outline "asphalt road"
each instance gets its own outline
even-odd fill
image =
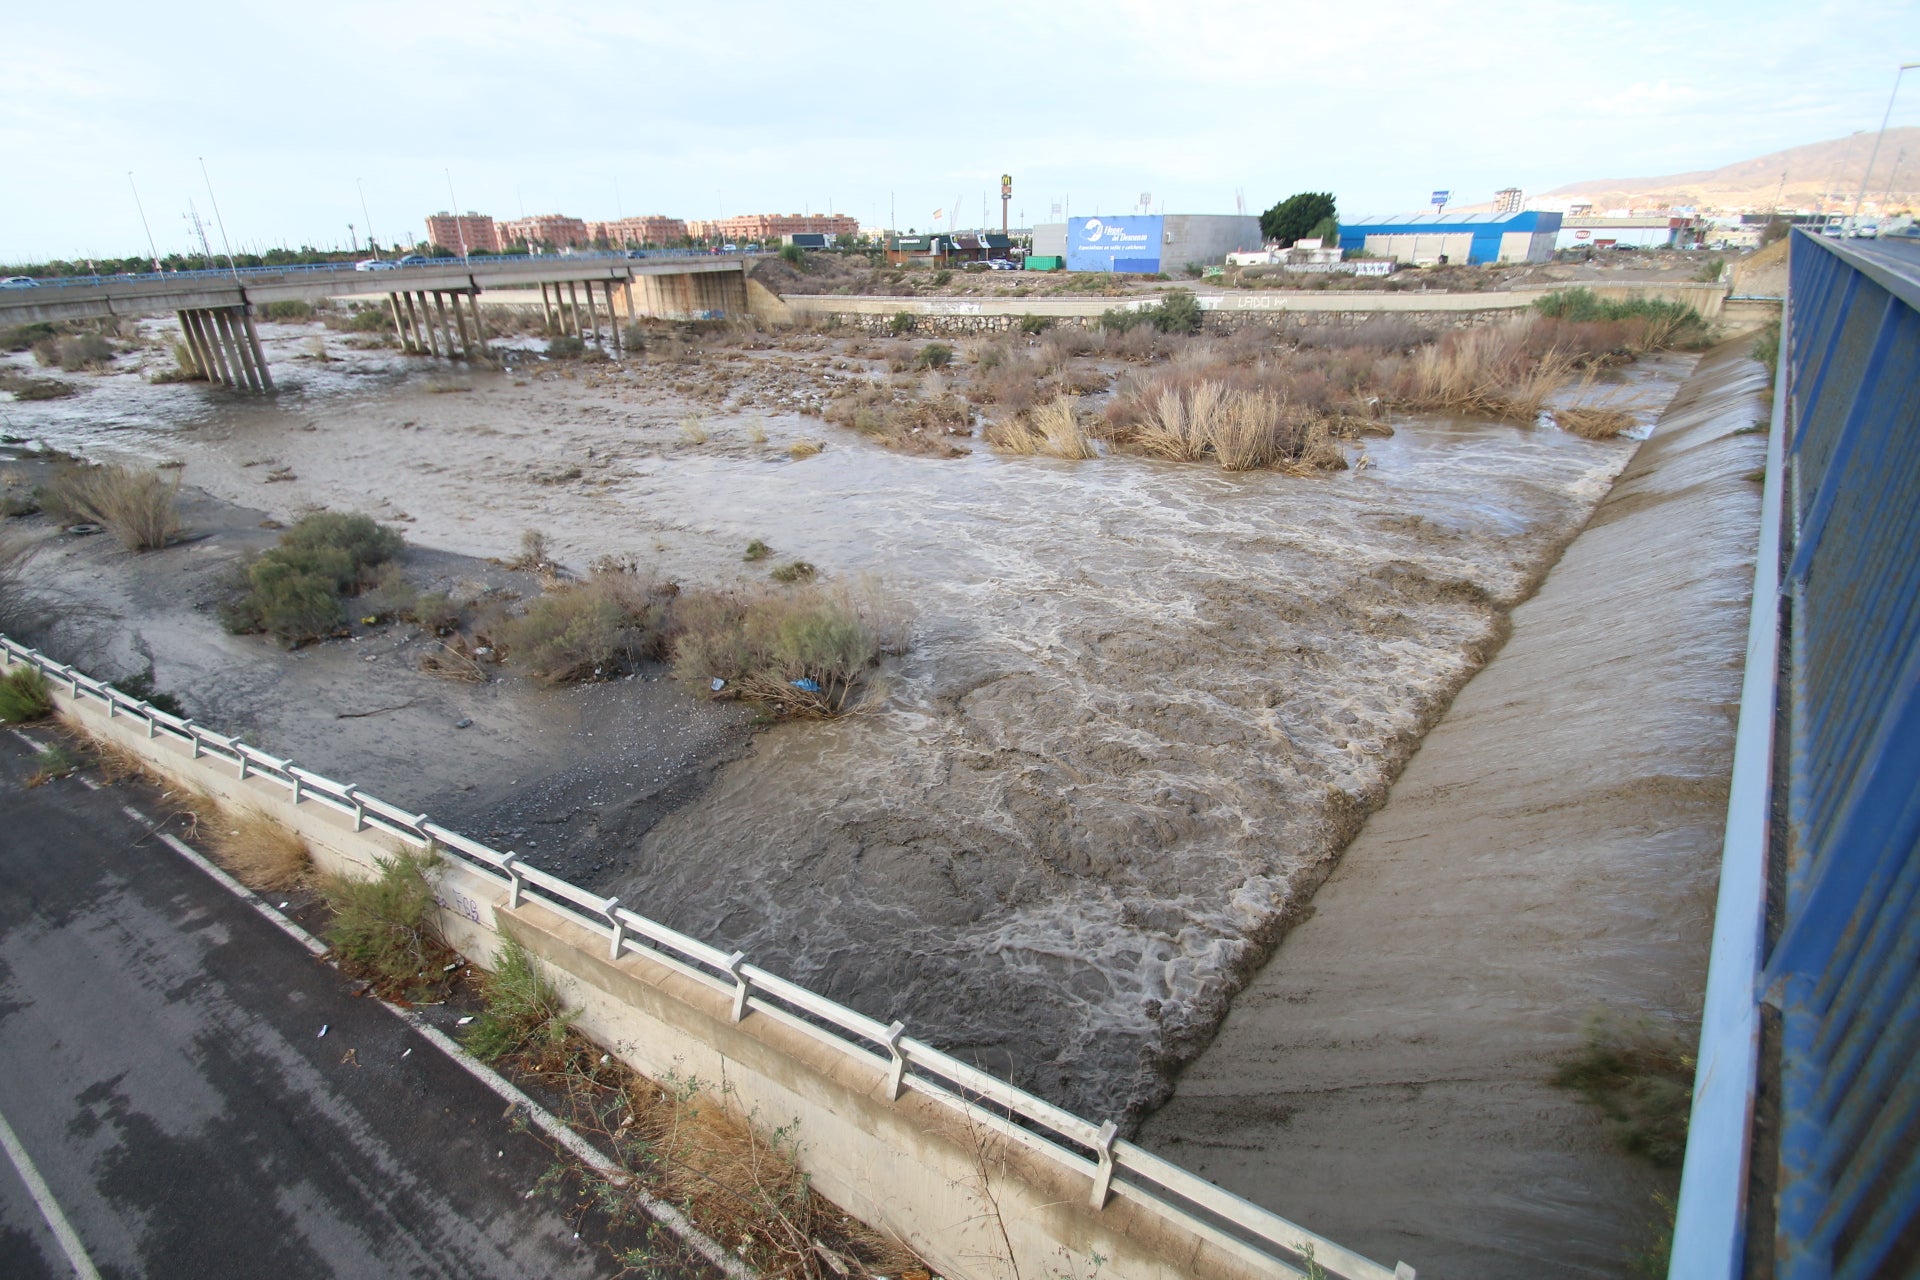
[[[605,1251],[580,1240],[551,1201],[527,1195],[555,1159],[546,1143],[513,1125],[502,1100],[375,1000],[352,997],[343,978],[122,811],[142,798],[127,785],[89,791],[78,777],[27,789],[31,752],[14,732],[0,730],[0,1277],[153,1277],[588,1277],[615,1271]],[[66,1246],[50,1219],[70,1224]]]

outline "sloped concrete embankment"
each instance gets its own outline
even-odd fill
[[[1515,611],[1509,643],[1463,691],[1314,899],[1313,909],[1240,997],[1211,1047],[1183,1075],[1173,1101],[1146,1121],[1140,1141],[1246,1197],[1343,1240],[1369,1256],[1407,1258],[1425,1279],[1622,1275],[1628,1250],[1648,1243],[1657,1177],[1614,1149],[1596,1112],[1547,1080],[1596,1010],[1663,1023],[1690,1035],[1703,990],[1759,512],[1759,486],[1747,478],[1763,463],[1766,371],[1733,342],[1706,357],[1535,597]]]

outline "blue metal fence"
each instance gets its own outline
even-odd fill
[[[1754,615],[1757,639],[1784,620],[1785,686],[1775,687],[1775,663],[1750,671],[1740,733],[1767,749],[1738,755],[1694,1112],[1670,1273],[1674,1280],[1741,1276],[1759,1000],[1780,1010],[1778,1155],[1774,1273],[1784,1280],[1859,1280],[1920,1275],[1920,251],[1896,246],[1841,245],[1794,233],[1768,499],[1775,546],[1763,544],[1761,569]],[[1751,897],[1765,864],[1771,809],[1784,799],[1784,846],[1771,854],[1784,873],[1776,939],[1756,975],[1761,950]],[[1784,777],[1768,779],[1775,720],[1785,731]]]

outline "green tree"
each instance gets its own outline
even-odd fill
[[[1282,200],[1259,217],[1263,237],[1284,247],[1292,245],[1296,240],[1310,236],[1323,221],[1337,218],[1334,196],[1327,192],[1301,192]]]

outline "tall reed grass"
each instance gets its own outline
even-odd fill
[[[41,503],[47,513],[63,523],[96,523],[109,531],[125,547],[136,552],[160,549],[181,532],[177,503],[181,472],[112,465],[63,467],[50,478],[41,493]]]

